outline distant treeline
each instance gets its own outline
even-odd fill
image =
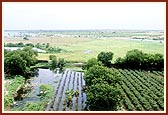
[[[133,69],[137,69],[154,70],[163,70],[164,66],[164,56],[161,54],[153,54],[145,53],[137,49],[134,49],[127,52],[125,57],[121,58],[122,57],[117,58],[113,64],[111,63],[114,54],[111,52],[102,52],[98,54],[97,59],[95,58],[89,59],[87,63],[83,65],[83,69],[85,69],[87,70],[94,65],[103,65],[107,67],[125,68],[128,69],[128,68]]]
[[[125,57],[123,58],[120,57],[116,59],[115,64],[115,66],[122,68],[140,69],[151,69],[162,70],[164,67],[164,56],[161,54],[153,54],[145,53],[137,49],[133,49],[135,50],[131,50],[127,52]]]
[[[44,50],[48,53],[54,53],[67,52],[67,51],[58,47],[51,47],[49,43],[44,44],[46,43],[41,44],[39,43],[35,44],[35,45],[31,43],[29,43],[25,44],[21,42],[19,43],[8,43],[4,44],[4,47],[24,47],[29,46],[30,47],[34,47]]]
[[[19,43],[4,43],[4,47],[22,47],[29,46],[33,47],[35,46],[31,43],[24,44],[21,42]]]

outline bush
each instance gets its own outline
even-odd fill
[[[4,98],[4,107],[7,108],[13,107],[14,99],[13,97],[9,95],[5,95]]]
[[[113,57],[113,53],[111,52],[102,52],[98,54],[97,59],[99,61],[103,63],[104,65],[105,66],[110,67],[111,66],[111,62]]]
[[[55,68],[60,68],[60,70],[64,69],[62,68],[65,67],[65,60],[62,58],[60,58],[57,60],[56,56],[51,55],[49,58],[51,59],[50,68],[53,70],[57,69]]]
[[[45,109],[46,103],[42,101],[43,102],[27,102],[23,109],[23,111],[44,111]]]
[[[28,43],[24,45],[27,46],[33,47],[35,46],[31,43]]]
[[[59,66],[57,66],[58,64],[57,60],[56,55],[54,58],[53,56],[50,64],[50,68],[54,70],[55,69]]]
[[[40,90],[39,95],[41,99],[50,99],[54,94],[54,89],[52,85],[47,84],[44,84],[40,85]]]
[[[85,63],[82,67],[83,70],[87,70],[91,67],[95,65],[102,65],[102,64],[99,60],[98,62],[96,58],[91,58],[93,59],[89,59],[86,64]]]
[[[47,51],[50,53],[59,53],[63,50],[62,49],[58,47],[57,48],[53,47],[55,48],[52,47],[49,47]]]
[[[51,60],[57,57],[54,55],[49,55],[49,59]]]
[[[62,68],[65,67],[65,62],[63,58],[59,58],[58,60],[58,64],[57,67],[61,69],[60,70],[64,69]]]
[[[118,57],[114,63],[116,64],[116,65],[120,67],[123,66],[126,61],[125,62],[125,58],[123,58],[119,57],[119,59]]]

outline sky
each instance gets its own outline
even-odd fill
[[[154,3],[155,2],[146,3],[148,2],[142,3],[133,2],[135,3],[128,2],[126,3],[118,3],[112,2],[98,3],[60,3],[56,2],[52,3],[34,3],[36,2],[31,3],[7,2],[3,2],[2,16],[3,20],[3,29],[6,30],[62,30],[95,29],[122,29],[153,30],[164,30],[166,22],[166,2],[160,2]]]

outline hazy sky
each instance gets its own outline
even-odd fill
[[[3,26],[5,30],[29,30],[36,29],[47,30],[51,29],[55,30],[60,29],[141,29],[145,30],[147,29],[158,30],[162,30],[165,28],[166,10],[166,3],[135,3],[113,3],[115,2],[107,3],[56,3],[58,2],[52,3],[17,3],[19,2],[13,3],[3,3]]]

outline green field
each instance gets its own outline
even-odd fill
[[[61,45],[58,46],[63,49],[64,49],[69,52],[65,52],[54,54],[59,57],[64,58],[69,61],[85,62],[89,59],[95,57],[102,51],[110,51],[114,53],[114,60],[119,57],[124,57],[127,51],[131,50],[132,49],[138,49],[143,51],[147,53],[159,53],[164,54],[164,44],[162,43],[150,41],[136,41],[130,40],[112,39],[96,39],[85,42],[79,42],[75,44]],[[44,60],[42,59],[45,59],[46,60],[50,54],[39,53],[38,59]]]
[[[126,37],[123,37],[123,39],[110,38],[98,38],[100,39],[92,38],[70,38],[66,37],[64,38],[30,38],[30,40],[26,41],[22,39],[16,38],[18,39],[5,39],[5,43],[17,43],[21,42],[26,43],[31,43],[35,44],[39,43],[41,44],[46,43],[44,44],[48,43],[53,47],[58,47],[65,50],[66,52],[57,53],[53,54],[56,55],[58,57],[63,58],[68,61],[81,62],[85,62],[89,59],[98,56],[96,55],[102,51],[110,51],[114,53],[114,55],[113,62],[116,58],[120,57],[124,57],[127,51],[134,49],[138,49],[143,51],[143,52],[155,54],[153,53],[159,53],[164,54],[164,43],[160,43],[160,41],[158,40],[148,41],[134,40],[124,39]],[[49,60],[48,56],[52,54],[48,53],[39,53],[38,55],[38,59],[43,60]]]

